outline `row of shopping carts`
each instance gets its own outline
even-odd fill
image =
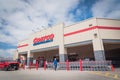
[[[70,62],[66,61],[68,62],[59,62],[57,68],[59,70],[74,70],[87,71],[111,71],[112,69],[111,64],[112,66],[111,61],[82,61],[74,62]],[[53,69],[54,67],[53,63],[49,63],[45,66],[47,66],[47,69]]]

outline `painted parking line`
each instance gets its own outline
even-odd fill
[[[109,76],[110,73],[108,71],[105,75],[105,76]]]
[[[118,74],[115,74],[114,77],[116,79],[118,79]]]
[[[97,75],[106,77],[111,78],[118,80],[120,80],[120,75],[116,73],[106,72],[91,72],[92,74],[96,74]]]

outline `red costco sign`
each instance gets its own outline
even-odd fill
[[[54,35],[55,34],[49,34],[51,35],[42,36],[44,37],[34,38],[33,42],[33,46],[46,43],[51,42],[53,41]]]

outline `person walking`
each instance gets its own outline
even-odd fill
[[[55,71],[56,71],[57,67],[57,62],[56,57],[53,62]]]

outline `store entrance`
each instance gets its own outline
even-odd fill
[[[74,53],[76,54],[68,54],[68,57],[69,61],[75,61],[79,60],[78,54]]]
[[[111,60],[113,65],[115,66],[113,67],[120,67],[120,43],[113,43],[115,44],[111,43],[104,43],[104,47],[105,51],[106,60]]]
[[[43,67],[44,65],[45,58],[43,56],[39,56],[37,59],[39,66],[39,67]]]
[[[68,56],[68,60],[71,61],[79,61],[80,59],[85,60],[94,60],[93,48],[92,44],[84,44],[86,45],[81,45],[72,47],[68,47],[67,50],[68,55],[67,53]]]
[[[55,50],[51,50],[39,52],[34,52],[33,55],[33,59],[38,61],[39,65],[39,67],[43,67],[44,65],[44,61],[51,62],[53,62],[54,58],[58,59],[56,60],[59,61],[59,53],[58,49],[53,49]]]

